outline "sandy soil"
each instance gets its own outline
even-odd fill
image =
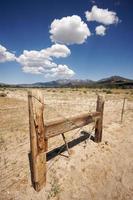
[[[47,185],[38,194],[33,188],[31,183],[28,153],[30,152],[28,119],[27,90],[22,90],[8,89],[3,92],[7,93],[7,97],[0,97],[0,200],[83,200],[129,200],[133,199],[133,123],[133,92],[128,90],[123,91],[117,90],[113,90],[112,94],[107,94],[101,90],[77,89],[49,89],[43,90],[45,97],[45,115],[47,120],[75,115],[87,111],[95,111],[96,103],[96,92],[103,93],[105,97],[104,124],[103,139],[101,143],[97,144],[88,139],[71,148],[71,155],[69,158],[67,152],[63,152],[62,154],[55,157],[47,162],[47,166],[48,170],[47,175]],[[49,151],[63,144],[64,143],[60,135],[49,140]],[[69,142],[81,136],[82,129],[78,129],[65,134]],[[120,123],[121,112],[123,99],[126,95],[125,111],[124,116],[123,123]],[[82,128],[89,132],[93,132],[92,130],[93,124]]]

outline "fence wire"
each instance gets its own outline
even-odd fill
[[[66,122],[68,121],[69,122],[75,126],[78,130],[73,134],[69,140],[72,140],[76,134],[77,135],[80,131],[82,131],[87,132],[83,129],[83,125],[80,129],[76,124],[77,123],[75,123],[71,120],[70,119],[65,117],[65,116],[58,112],[56,108],[53,107],[48,105],[49,104],[42,103],[37,97],[33,96],[32,97],[34,98],[43,105],[47,105],[50,109],[55,111],[58,117],[60,117]],[[52,161],[50,161],[48,166],[47,173],[52,167],[61,157],[58,156],[61,154],[61,153],[64,148],[65,150],[65,145],[63,145],[60,149],[56,156],[58,157]],[[89,130],[90,134],[90,135],[88,139],[90,139],[92,134]],[[93,130],[95,126],[95,124],[92,129]],[[90,113],[91,112],[88,112],[88,116]],[[67,142],[68,144],[68,141]]]

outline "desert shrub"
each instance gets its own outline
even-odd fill
[[[79,88],[74,88],[73,91],[79,91]]]
[[[51,92],[51,89],[47,89],[47,92]]]
[[[118,91],[116,91],[115,94],[120,94],[120,92]]]
[[[4,88],[0,88],[0,90],[4,92],[6,89],[7,88],[2,87]]]
[[[1,94],[0,92],[0,97],[6,97],[8,95],[6,93],[2,92]]]
[[[106,93],[108,91],[105,89],[103,89],[102,92]]]
[[[112,91],[111,90],[107,90],[106,93],[107,94],[112,94]]]
[[[82,92],[86,94],[88,92],[85,90]]]
[[[9,88],[10,91],[14,92],[18,89],[15,88]]]

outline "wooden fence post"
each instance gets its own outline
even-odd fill
[[[98,143],[102,141],[102,137],[103,123],[103,118],[104,104],[104,98],[102,96],[98,95],[97,100],[97,104],[96,111],[101,113],[100,116],[100,117],[97,121],[96,119],[95,130],[95,136],[94,141]]]
[[[123,117],[124,113],[125,105],[126,98],[124,96],[123,102],[121,114],[121,124],[123,121]]]
[[[28,97],[29,115],[29,121],[30,137],[31,157],[31,171],[32,175],[33,185],[36,191],[40,191],[42,187],[46,184],[46,157],[47,145],[47,141],[45,137],[45,130],[43,117],[44,107],[43,96],[41,92],[39,91],[35,91],[33,92],[29,91],[28,93]]]

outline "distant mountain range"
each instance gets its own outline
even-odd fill
[[[3,87],[13,87],[32,88],[36,87],[38,88],[45,87],[43,88],[56,87],[93,87],[100,87],[117,88],[133,88],[133,80],[129,79],[119,76],[113,76],[106,78],[96,81],[91,80],[87,79],[86,80],[74,79],[76,80],[70,79],[62,79],[54,81],[46,82],[39,82],[31,84],[8,84],[0,83],[0,86]]]

